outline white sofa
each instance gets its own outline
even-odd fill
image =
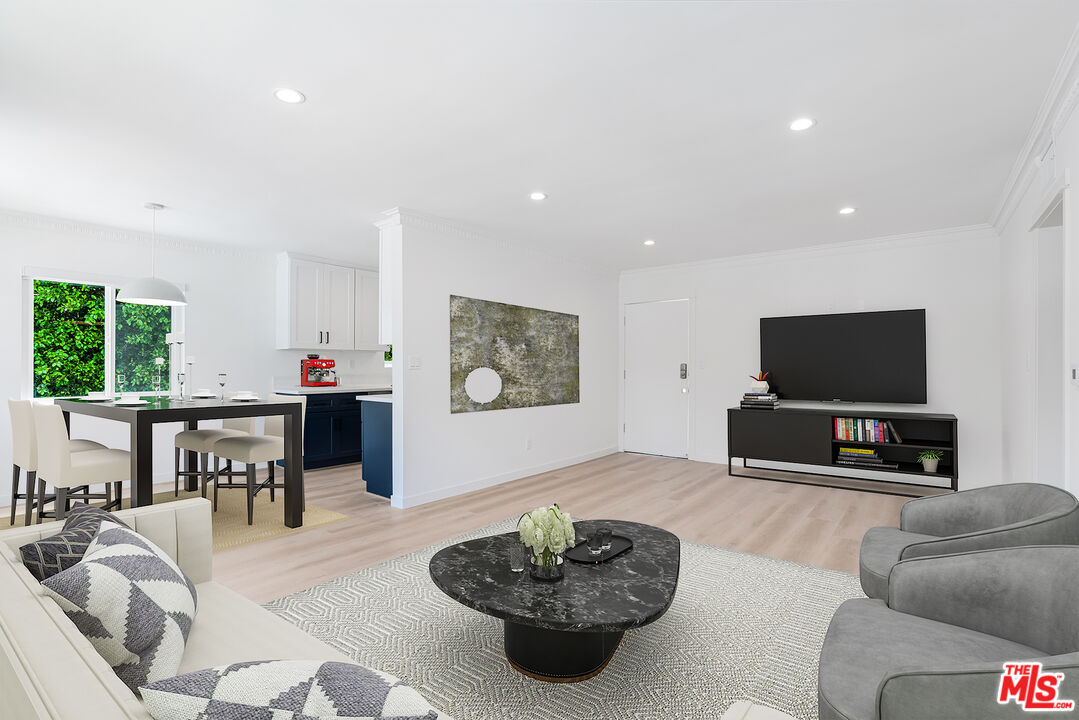
[[[0,531],[0,709],[0,716],[14,720],[118,720],[126,718],[150,719],[140,700],[119,679],[53,600],[44,595],[37,580],[23,567],[17,550],[23,544],[59,532],[59,526],[52,523]],[[211,505],[206,499],[199,498],[116,512],[115,515],[168,553],[197,586],[198,608],[179,673],[250,660],[297,659],[350,661],[350,659],[250,601],[212,581]]]

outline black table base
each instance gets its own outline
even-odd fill
[[[550,682],[579,682],[595,676],[606,666],[620,643],[623,632],[581,632],[550,630],[504,620],[504,645],[506,657],[515,669],[532,678]]]

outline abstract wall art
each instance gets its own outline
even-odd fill
[[[574,315],[459,296],[450,296],[450,404],[452,413],[458,413],[576,403],[580,402],[579,359],[579,317]]]

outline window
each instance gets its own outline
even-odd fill
[[[35,279],[32,284],[33,298],[33,336],[32,359],[34,397],[80,396],[92,392],[151,392],[158,374],[155,358],[160,357],[166,361],[160,368],[162,387],[166,392],[170,387],[169,348],[164,339],[174,323],[171,307],[134,305],[115,302],[117,288],[107,285]]]

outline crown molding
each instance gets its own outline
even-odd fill
[[[1003,192],[990,217],[989,223],[1000,233],[1011,219],[1036,175],[1040,159],[1057,137],[1079,102],[1079,25],[1076,26],[1036,116],[1026,141],[1021,149],[1005,184]]]
[[[148,233],[123,229],[68,219],[0,209],[0,228],[5,228],[70,234],[86,239],[113,243],[133,245],[145,245],[151,242],[152,235]],[[168,236],[158,233],[156,239],[157,247],[180,251],[201,253],[221,257],[251,258],[268,253],[268,251],[202,242]]]
[[[944,242],[955,242],[971,240],[993,241],[999,238],[997,231],[989,224],[974,225],[877,237],[867,239],[818,245],[801,248],[773,250],[706,260],[642,268],[622,271],[621,276],[645,275],[654,273],[714,267],[733,267],[766,263],[781,260],[795,260],[842,254],[854,254],[885,249],[934,245]]]

